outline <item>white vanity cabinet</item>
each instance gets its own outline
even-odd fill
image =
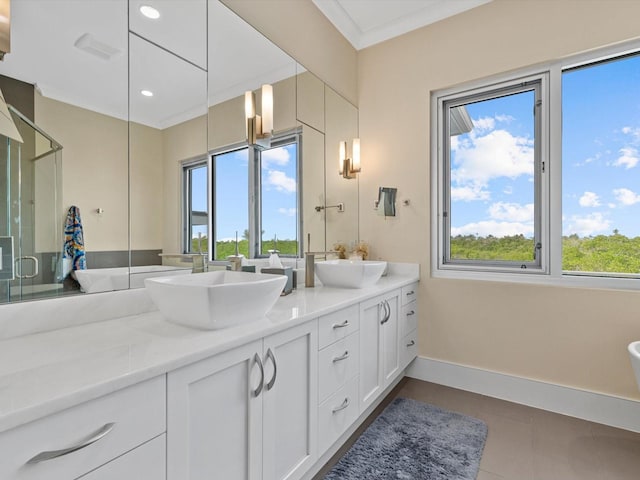
[[[393,381],[400,371],[399,340],[398,316],[400,305],[400,290],[395,290],[391,292],[360,303],[360,380],[359,384],[360,408],[361,412],[374,402],[386,387]]]
[[[165,399],[165,376],[163,375],[59,412],[0,434],[0,479],[5,480],[67,480],[76,479],[91,472],[86,479],[119,478],[100,476],[100,470],[105,474],[120,468],[135,468],[136,472],[145,472],[130,478],[149,480],[164,480],[164,467],[158,470],[157,465],[164,465]],[[163,447],[149,452],[145,445],[158,438]],[[119,464],[126,456],[127,464]]]
[[[317,447],[317,321],[314,320],[168,373],[167,389],[168,407],[167,428],[168,434],[167,467],[167,480],[193,480],[218,478],[228,480],[296,480],[316,461]]]

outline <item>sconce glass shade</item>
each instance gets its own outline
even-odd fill
[[[344,174],[346,155],[346,141],[340,141],[339,144],[339,174],[342,175]]]
[[[262,134],[270,135],[273,130],[273,89],[272,85],[266,84],[262,86],[262,109],[261,113],[262,117]]]
[[[248,119],[255,117],[255,94],[251,91],[245,91],[245,118]]]
[[[357,172],[361,172],[360,155],[360,139],[354,137],[352,147],[352,171]]]
[[[23,144],[23,139],[20,134],[9,111],[3,95],[0,89],[0,134],[17,141]]]

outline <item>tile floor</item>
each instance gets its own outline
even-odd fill
[[[385,399],[385,404],[397,396],[415,399],[481,419],[488,424],[488,434],[477,480],[640,480],[640,434],[635,433],[561,415],[485,396],[408,378]],[[349,446],[345,446],[313,480],[320,478]],[[368,421],[373,419],[378,413],[374,412]],[[350,440],[357,438],[359,431]]]

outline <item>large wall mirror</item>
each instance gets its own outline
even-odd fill
[[[0,179],[5,190],[0,208],[0,243],[4,264],[8,245],[14,244],[13,281],[0,270],[0,303],[142,286],[145,277],[170,273],[191,274],[197,258],[225,259],[236,248],[248,257],[262,257],[275,248],[284,256],[301,257],[305,250],[328,250],[337,242],[349,243],[358,240],[358,180],[338,176],[338,143],[358,136],[357,109],[216,0],[84,0],[12,1],[12,50],[0,64],[0,86],[24,142],[1,138]],[[248,145],[244,92],[253,92],[256,113],[261,113],[263,85],[270,85],[273,93],[273,136],[260,144]],[[82,225],[82,248],[67,248]],[[140,10],[142,5],[155,8],[159,19]],[[77,262],[87,266],[74,271]]]

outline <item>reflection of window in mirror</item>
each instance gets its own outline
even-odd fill
[[[208,213],[209,211],[207,197],[208,183],[208,168],[206,159],[199,159],[199,160],[183,164],[183,204],[185,208],[184,215],[184,229],[183,249],[184,253],[204,253],[208,252]]]
[[[215,247],[212,257],[217,260],[223,260],[235,253],[235,238],[238,234],[239,253],[250,258],[269,256],[269,250],[279,250],[281,256],[298,257],[300,250],[300,219],[299,210],[301,176],[299,172],[300,134],[296,131],[273,136],[270,148],[262,150],[251,147],[243,147],[218,151],[212,155],[213,177],[213,187],[212,191]]]

